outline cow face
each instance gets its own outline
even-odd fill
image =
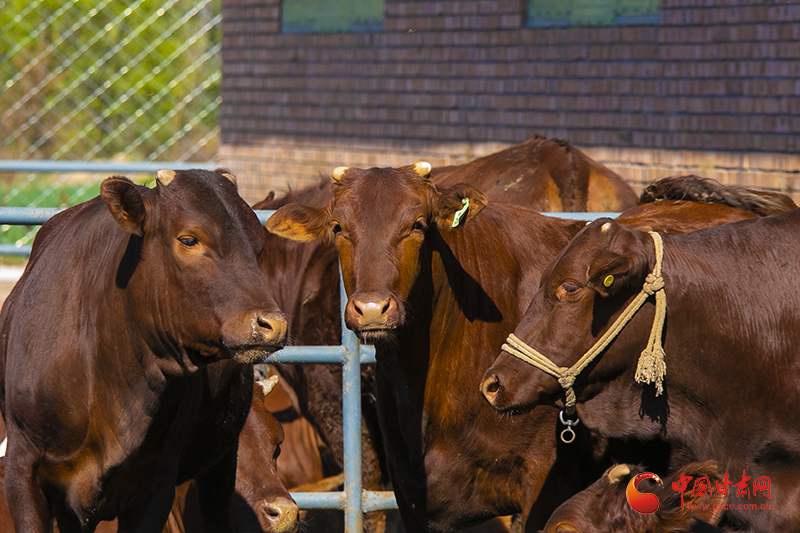
[[[683,491],[673,489],[681,479],[704,480],[708,483],[707,487],[715,487],[723,478],[718,474],[716,463],[710,461],[702,463],[691,463],[662,484],[654,484],[648,487],[639,486],[632,489],[637,492],[654,494],[658,501],[658,507],[654,512],[641,513],[633,509],[629,503],[626,493],[631,490],[631,481],[644,471],[643,467],[623,464],[609,468],[598,481],[560,505],[553,513],[544,528],[542,533],[613,533],[634,531],[642,533],[673,533],[687,531],[708,531],[720,521],[728,496],[715,492],[711,494],[694,491],[692,485],[685,486]],[[701,520],[710,525],[695,530],[696,520]]]
[[[159,171],[157,187],[151,190],[139,189],[126,178],[110,178],[101,184],[101,195],[117,224],[130,235],[116,275],[117,288],[125,292],[130,301],[131,322],[147,332],[143,334],[148,345],[182,349],[196,365],[228,357],[247,363],[256,362],[285,344],[287,325],[275,302],[267,294],[267,288],[258,268],[257,259],[263,246],[263,234],[256,216],[238,194],[233,176],[224,172],[192,171]]]
[[[278,459],[284,439],[284,430],[280,423],[265,405],[265,398],[276,385],[278,381],[277,375],[255,383],[250,412],[239,438],[239,447],[237,464],[236,491],[243,501],[234,500],[237,531],[262,531],[266,533],[288,533],[298,531],[300,523],[298,506],[286,489],[278,474]]]
[[[557,257],[543,277],[538,291],[515,332],[516,336],[560,367],[571,367],[590,349],[642,287],[642,283],[649,270],[648,263],[653,247],[649,235],[628,229],[608,219],[599,219],[583,229]],[[481,387],[484,396],[494,408],[500,411],[527,411],[542,401],[563,398],[564,393],[556,378],[503,351],[485,375]],[[609,363],[607,354],[600,354],[598,366]],[[578,380],[586,380],[586,375],[579,375]]]
[[[379,343],[393,339],[393,332],[407,321],[406,300],[427,256],[423,251],[430,226],[449,220],[452,224],[454,213],[464,206],[461,199],[475,196],[465,216],[464,224],[485,205],[485,195],[468,186],[460,186],[456,192],[440,195],[428,178],[431,166],[427,163],[417,163],[406,167],[361,169],[339,167],[333,173],[333,200],[327,209],[290,205],[280,208],[268,221],[266,227],[271,232],[296,241],[307,241],[322,238],[332,239],[338,251],[343,279],[348,298],[345,310],[346,326],[355,331],[364,342]],[[457,209],[450,209],[455,194],[459,195]]]

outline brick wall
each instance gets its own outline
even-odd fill
[[[526,28],[526,1],[516,0],[405,1],[385,0],[383,31],[367,33],[280,34],[280,0],[223,0],[223,88],[221,161],[238,175],[247,200],[261,199],[268,190],[308,184],[338,165],[396,166],[424,159],[435,165],[463,162],[540,134],[568,139],[620,173],[637,188],[653,179],[681,172],[700,173],[727,183],[740,183],[788,192],[800,201],[800,98],[800,2],[767,2],[752,0],[661,0],[658,26]]]

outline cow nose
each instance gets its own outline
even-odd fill
[[[372,326],[387,327],[393,324],[398,311],[398,305],[396,299],[390,295],[388,296],[368,294],[350,298],[345,310],[348,321],[361,327],[367,326]]]
[[[492,375],[484,380],[481,386],[481,391],[483,395],[491,405],[494,405],[496,397],[501,387],[499,378],[495,375]]]
[[[285,317],[279,314],[266,312],[256,312],[255,319],[253,325],[254,334],[260,337],[263,342],[277,346],[285,346],[288,327]]]
[[[285,533],[295,531],[299,528],[298,516],[299,512],[297,504],[290,498],[280,497],[270,501],[263,501],[261,508],[262,515],[270,526],[269,531],[276,533]]]

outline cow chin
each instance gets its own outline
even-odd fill
[[[379,328],[359,329],[355,331],[359,339],[362,344],[379,345],[396,344],[396,339],[395,328],[383,327],[385,328]]]
[[[267,349],[261,347],[257,348],[249,347],[242,347],[234,350],[232,359],[238,363],[250,365],[264,363],[270,355],[279,349],[278,347]]]

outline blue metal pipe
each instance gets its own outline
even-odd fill
[[[344,439],[343,445],[344,463],[344,489],[346,502],[345,515],[345,532],[363,532],[361,452],[361,381],[360,344],[355,334],[345,326],[344,319],[347,300],[346,292],[344,288],[340,268],[340,296],[342,323],[342,342],[346,352],[343,367],[343,434],[348,437]]]
[[[621,214],[618,212],[541,212],[542,215],[575,220],[583,220],[590,221],[599,218],[607,217],[610,218],[615,218]]]
[[[377,511],[383,511],[393,509],[397,509],[397,505],[396,498],[393,492],[389,491],[363,491],[362,504],[364,514],[365,513]]]
[[[312,363],[335,364],[343,364],[348,351],[342,346],[287,346],[268,357],[265,361],[267,363]],[[360,353],[360,364],[375,363],[375,350],[373,346],[361,346]]]
[[[0,207],[0,224],[9,225],[40,225],[57,213],[66,208],[48,208],[8,207]]]
[[[318,509],[341,510],[346,509],[346,500],[344,492],[329,492],[325,493],[303,492],[291,492],[290,494],[301,509]],[[393,492],[389,491],[364,491],[362,497],[362,509],[363,513],[388,510],[397,508],[396,498]]]
[[[0,255],[21,256],[29,256],[31,251],[31,245],[18,246],[14,244],[0,244]]]
[[[304,510],[311,509],[319,509],[340,510],[344,509],[346,504],[345,499],[345,493],[341,492],[315,493],[316,492],[292,492],[291,495],[297,504],[299,508]]]
[[[189,169],[205,169],[212,170],[219,167],[219,163],[207,162],[165,162],[161,161],[149,162],[75,161],[45,160],[0,160],[0,172],[27,172],[50,173],[76,173],[80,172],[103,173],[154,173],[160,169],[184,170]]]

